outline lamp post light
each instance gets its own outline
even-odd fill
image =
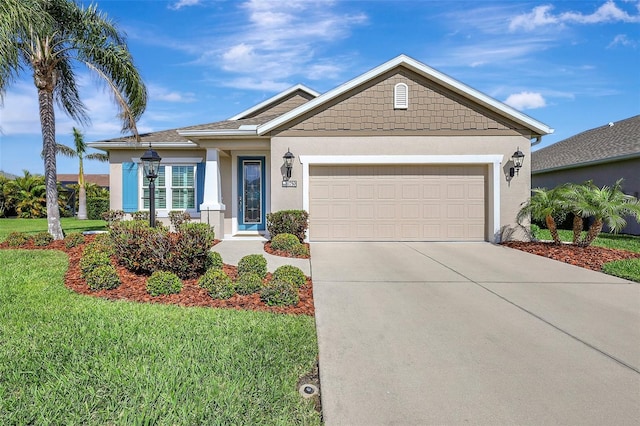
[[[148,149],[141,158],[143,165],[144,173],[149,182],[150,213],[149,223],[151,227],[155,227],[155,180],[158,176],[159,165],[161,161],[161,158],[156,151],[152,149],[150,144]]]
[[[294,154],[292,154],[288,147],[288,151],[284,154],[283,158],[286,170],[286,179],[287,181],[291,178],[291,174],[293,165],[293,159],[295,158]]]

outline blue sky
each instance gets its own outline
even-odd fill
[[[523,1],[302,1],[149,0],[145,1],[98,0],[98,8],[107,13],[128,36],[128,44],[148,88],[149,98],[146,112],[137,125],[142,133],[224,120],[299,82],[322,93],[402,53],[410,56],[470,86],[512,106],[555,129],[555,134],[545,137],[537,149],[591,128],[640,114],[640,0],[527,2]],[[43,174],[40,127],[36,93],[29,71],[7,89],[0,112],[0,171],[22,175],[22,169]],[[120,124],[106,88],[85,70],[79,68],[82,98],[91,112],[92,124],[82,129],[87,142],[120,136]],[[58,142],[73,145],[72,128],[75,124],[59,110],[56,116]],[[77,160],[58,157],[58,173],[77,173]],[[108,165],[90,160],[85,163],[85,173],[108,173]]]

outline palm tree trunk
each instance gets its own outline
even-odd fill
[[[574,213],[573,222],[573,244],[579,244],[581,233],[583,229],[583,218],[579,215]]]
[[[550,232],[553,240],[555,244],[560,244],[560,239],[558,234],[557,227],[555,221],[551,215],[547,215],[545,218],[546,225]]]
[[[588,247],[597,237],[602,230],[603,226],[603,220],[600,218],[596,218],[591,226],[590,226],[587,234],[581,244]]]
[[[79,172],[78,179],[79,187],[78,198],[79,202],[78,215],[79,220],[87,220],[87,213],[86,190],[84,178],[83,165],[82,153],[78,153],[79,161]]]
[[[43,88],[38,87],[38,94],[41,124],[42,129],[46,192],[47,219],[48,225],[48,231],[56,241],[64,238],[63,232],[61,226],[58,202],[56,158],[55,123],[53,96],[53,90],[49,91]]]

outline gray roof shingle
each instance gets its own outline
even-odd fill
[[[591,163],[604,161],[622,157],[626,158],[630,156],[640,156],[640,114],[629,118],[582,132],[532,153],[532,173],[547,171],[555,169],[577,167]]]

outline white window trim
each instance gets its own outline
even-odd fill
[[[489,166],[489,176],[488,201],[493,207],[493,215],[490,219],[489,228],[490,232],[489,236],[490,242],[499,242],[500,234],[500,204],[501,164],[504,156],[500,154],[494,155],[347,155],[339,156],[317,155],[300,155],[299,159],[302,164],[303,180],[302,184],[303,210],[309,211],[310,196],[309,191],[309,170],[311,165],[395,165],[428,164],[439,165],[484,164]]]
[[[179,158],[177,159],[166,159],[169,160],[179,160],[176,162],[168,162],[164,163],[165,159],[163,161],[160,165],[165,167],[182,166],[192,166],[194,175],[194,208],[184,209],[177,209],[171,208],[172,200],[172,187],[170,183],[171,174],[167,174],[165,169],[165,182],[166,198],[167,208],[156,208],[156,216],[163,218],[168,217],[169,211],[184,211],[188,213],[193,217],[197,217],[199,214],[197,207],[198,194],[197,190],[198,186],[197,177],[197,163],[192,161],[197,159],[189,159]],[[140,195],[138,203],[138,211],[149,211],[149,208],[144,208],[144,169],[142,164],[140,161],[138,169],[138,186]]]
[[[394,109],[408,109],[409,101],[409,92],[407,84],[403,83],[399,83],[394,86]],[[399,98],[399,94],[400,90],[404,90],[404,96],[402,102]]]

